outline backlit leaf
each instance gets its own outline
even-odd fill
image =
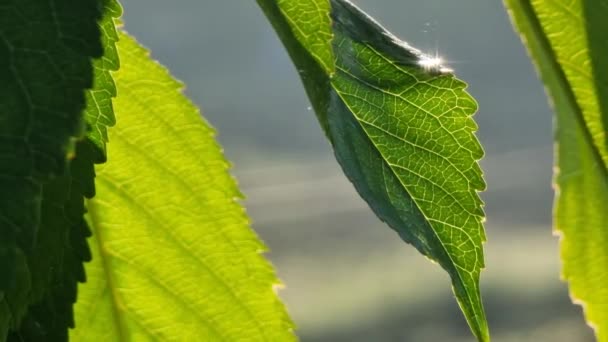
[[[505,0],[514,24],[521,34],[552,98],[556,114],[556,176],[555,229],[561,237],[562,276],[569,284],[571,295],[574,301],[583,305],[587,322],[594,327],[599,341],[608,341],[608,248],[608,145],[606,139],[608,122],[608,41],[605,36],[608,31],[608,0],[543,1]]]
[[[488,330],[479,290],[479,276],[484,264],[482,246],[485,237],[482,223],[484,214],[478,192],[486,188],[478,162],[484,153],[474,134],[477,126],[471,117],[477,109],[476,101],[463,89],[467,86],[433,58],[425,55],[394,36],[349,2],[344,0],[257,0],[276,30],[297,68],[321,124],[333,146],[336,157],[346,175],[379,218],[384,221],[407,242],[415,246],[420,252],[438,263],[450,274],[457,299],[473,332],[481,342],[489,340]],[[328,67],[328,55],[334,59]]]
[[[234,181],[228,173],[228,166],[214,137],[214,131],[202,120],[198,111],[181,93],[182,85],[172,79],[165,69],[149,58],[148,53],[127,35],[121,33],[118,45],[121,68],[115,75],[118,97],[113,101],[118,123],[109,133],[108,162],[97,169],[97,196],[87,204],[93,237],[90,241],[94,259],[86,268],[88,281],[79,287],[75,329],[69,333],[72,341],[295,341],[292,324],[273,289],[278,282],[271,266],[260,253],[266,249],[250,228],[244,209],[235,201],[241,197]]]

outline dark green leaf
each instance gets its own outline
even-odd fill
[[[96,0],[71,1],[65,0],[46,1],[34,0],[5,0],[0,5],[0,114],[0,219],[0,254],[3,258],[2,262],[0,292],[4,292],[0,306],[0,338],[5,336],[9,326],[16,327],[26,310],[30,297],[30,271],[26,263],[26,256],[35,247],[40,221],[43,185],[50,180],[65,173],[68,154],[73,153],[75,140],[83,134],[82,112],[85,106],[85,89],[90,88],[93,82],[92,58],[101,56],[102,50],[97,23],[101,16],[100,6]]]
[[[89,1],[72,7],[68,2],[54,1],[46,4],[51,21],[64,17],[65,21],[62,25],[72,30],[57,32],[67,40],[85,40],[100,43],[103,50],[103,57],[97,54],[86,58],[89,65],[88,75],[84,69],[74,69],[73,74],[68,73],[67,77],[84,78],[91,74],[89,57],[98,57],[93,62],[94,73],[93,88],[80,96],[80,101],[86,100],[85,119],[88,128],[87,137],[76,142],[75,151],[70,151],[75,157],[66,169],[56,173],[46,181],[41,183],[40,219],[34,244],[26,252],[27,266],[21,266],[29,272],[25,277],[29,286],[21,286],[19,295],[8,293],[5,300],[11,307],[4,314],[12,320],[11,325],[14,330],[8,340],[47,340],[56,341],[67,340],[67,328],[73,325],[72,306],[76,299],[77,282],[85,280],[83,262],[91,258],[85,238],[90,234],[83,217],[84,213],[84,197],[91,197],[94,193],[94,176],[93,163],[105,160],[104,137],[98,132],[105,132],[105,126],[113,123],[111,99],[115,92],[109,71],[117,69],[118,63],[114,44],[117,39],[113,19],[120,14],[120,7],[112,0],[102,1]],[[69,17],[85,13],[78,7],[89,6],[87,10],[104,15],[102,19],[95,17]],[[36,68],[40,71],[45,71],[36,59],[23,68]],[[81,32],[86,33],[88,29],[97,36],[76,36]],[[82,120],[83,107],[79,109],[78,122]],[[31,31],[43,37],[47,32]],[[28,310],[21,324],[17,320]],[[58,83],[58,87],[71,87],[71,85]],[[29,5],[33,14],[41,14],[33,10],[34,6]],[[51,51],[55,46],[48,41]],[[47,126],[47,130],[52,131],[54,126]],[[72,43],[71,50],[79,46]],[[20,306],[16,305],[17,298],[21,302]],[[45,96],[57,96],[50,92]],[[101,42],[98,25],[101,27]],[[92,25],[96,30],[86,28]],[[59,127],[63,122],[56,122]],[[107,118],[104,122],[99,118]]]
[[[478,128],[471,118],[477,108],[476,102],[464,91],[465,84],[454,77],[450,70],[395,37],[350,3],[342,0],[304,0],[290,1],[258,0],[294,61],[322,126],[334,148],[335,154],[345,173],[379,218],[388,223],[405,241],[414,245],[420,252],[438,263],[450,274],[457,299],[474,333],[480,341],[489,340],[488,330],[479,290],[479,276],[483,263],[482,243],[485,239],[482,223],[484,215],[478,192],[486,187],[477,162],[484,154],[473,132]],[[327,34],[323,25],[329,25],[331,16],[331,34]]]

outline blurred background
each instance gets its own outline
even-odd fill
[[[303,342],[382,341],[474,341],[452,295],[448,275],[404,243],[373,214],[342,173],[319,126],[295,70],[274,32],[254,1],[148,0],[123,0],[125,28],[152,51],[152,56],[168,67],[176,77],[188,85],[186,92],[202,110],[207,120],[219,130],[219,139],[247,198],[245,204],[253,220],[253,227],[272,250],[268,255],[286,286],[280,293],[298,327],[298,334]],[[593,335],[582,319],[581,307],[571,305],[566,286],[559,281],[558,239],[551,231],[552,115],[542,87],[518,37],[514,33],[500,1],[472,0],[449,1],[358,0],[354,1],[403,40],[428,53],[439,52],[462,80],[469,82],[469,90],[481,107],[475,118],[480,127],[478,135],[487,152],[482,162],[489,188],[482,196],[486,203],[487,222],[486,269],[482,274],[482,288],[493,341],[593,341]]]

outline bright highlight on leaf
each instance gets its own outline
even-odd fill
[[[454,71],[447,67],[443,66],[444,62],[442,58],[437,56],[428,56],[422,55],[418,61],[418,63],[421,67],[427,71],[431,71],[436,70],[442,73],[450,73]]]
[[[556,113],[556,185],[555,228],[561,238],[562,275],[568,283],[574,301],[583,305],[587,321],[594,328],[599,341],[608,341],[608,226],[608,144],[606,138],[608,128],[608,41],[605,36],[608,31],[608,1],[602,0],[547,1],[505,0],[514,24],[521,34],[551,95]]]
[[[234,200],[241,197],[234,181],[228,173],[228,166],[214,137],[214,131],[202,120],[198,111],[181,93],[182,85],[172,79],[165,69],[149,58],[148,53],[127,35],[121,33],[118,45],[121,69],[114,74],[118,93],[113,105],[119,122],[109,131],[108,162],[97,169],[97,195],[88,205],[90,223],[94,234],[91,243],[93,261],[86,266],[88,282],[79,287],[75,329],[70,335],[72,341],[295,341],[292,324],[272,288],[278,281],[271,266],[260,254],[265,248],[251,229],[244,209]]]
[[[333,146],[335,154],[345,173],[379,218],[400,234],[403,240],[415,246],[420,252],[438,263],[450,274],[457,299],[473,332],[481,342],[489,340],[488,329],[479,291],[479,275],[483,265],[482,243],[485,239],[482,223],[484,214],[478,192],[486,187],[477,161],[483,156],[483,150],[473,133],[478,127],[471,118],[477,109],[476,101],[464,91],[465,84],[457,79],[435,58],[426,56],[389,33],[363,12],[346,0],[258,0],[296,65],[321,124]],[[326,59],[318,56],[333,56],[332,66],[328,67]],[[310,11],[312,1],[317,11]]]

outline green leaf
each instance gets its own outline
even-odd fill
[[[241,197],[234,181],[227,172],[228,166],[214,137],[214,131],[202,120],[198,111],[181,93],[182,85],[172,79],[166,70],[149,58],[147,52],[128,36],[121,34],[118,49],[122,67],[114,76],[119,96],[114,101],[118,123],[109,133],[108,162],[97,169],[97,195],[88,205],[90,222],[93,233],[91,244],[94,260],[86,266],[88,282],[79,287],[75,329],[70,332],[71,340],[118,341],[136,340],[217,341],[290,341],[295,339],[290,320],[273,290],[277,280],[272,267],[260,254],[265,248],[248,225],[248,219],[243,209],[235,200]]]
[[[275,28],[297,68],[322,126],[334,148],[335,154],[345,173],[378,217],[399,233],[403,240],[414,245],[420,252],[438,263],[450,274],[457,299],[473,332],[480,341],[490,340],[479,288],[479,276],[483,263],[482,243],[485,239],[482,223],[484,215],[478,192],[486,187],[477,161],[483,156],[483,151],[473,133],[478,128],[471,117],[477,109],[476,101],[464,91],[465,83],[456,79],[449,70],[395,37],[347,0],[307,0],[291,1],[257,0]],[[332,19],[330,36],[321,28],[330,14]],[[311,2],[321,12],[331,3],[331,13],[312,13]],[[334,56],[333,67],[326,67],[326,59],[318,56]],[[328,44],[318,43],[323,38]],[[312,39],[320,31],[320,37]]]
[[[114,115],[111,101],[116,92],[110,71],[118,69],[118,58],[115,44],[118,38],[115,28],[115,19],[121,15],[121,9],[118,3],[113,0],[103,0],[103,17],[99,23],[104,54],[93,61],[94,71],[94,87],[86,92],[85,120],[88,127],[86,137],[77,142],[75,157],[70,163],[68,172],[43,185],[40,228],[36,243],[32,252],[28,254],[28,264],[31,271],[32,287],[29,294],[30,302],[35,304],[29,308],[20,328],[11,333],[8,339],[13,341],[33,340],[68,341],[68,327],[73,327],[73,305],[76,301],[77,284],[86,280],[83,262],[90,260],[91,256],[87,241],[90,231],[84,219],[84,199],[94,196],[94,163],[105,162],[105,144],[108,136],[98,134],[107,130],[107,125],[114,125]]]
[[[115,119],[112,104],[112,98],[116,96],[116,89],[110,71],[115,71],[119,69],[119,59],[116,44],[118,37],[116,30],[115,18],[119,18],[123,12],[117,0],[102,0],[104,7],[104,18],[99,23],[102,35],[101,39],[104,51],[103,55],[94,61],[93,65],[95,70],[94,87],[86,93],[87,105],[85,112],[85,117],[87,125],[87,139],[95,145],[95,155],[92,160],[96,163],[102,163],[106,161],[106,143],[108,142],[107,129],[115,125]]]
[[[608,183],[608,146],[606,140],[606,129],[608,122],[608,42],[605,37],[608,30],[608,2],[579,0],[571,1],[556,0],[551,2],[541,1],[506,0],[514,25],[519,31],[530,52],[542,78],[553,100],[556,113],[556,186],[555,229],[561,236],[562,275],[569,284],[571,295],[574,301],[583,305],[587,321],[594,326],[599,341],[608,341],[608,290],[606,286],[608,265]]]
[[[84,134],[82,113],[85,106],[85,90],[92,87],[93,81],[92,58],[101,57],[100,31],[97,24],[102,14],[97,0],[74,1],[7,0],[0,5],[0,120],[0,237],[0,339],[5,339],[9,328],[16,329],[28,309],[28,305],[37,298],[45,286],[36,278],[40,275],[31,260],[46,231],[41,222],[45,217],[46,186],[68,173],[68,156],[74,153],[76,140]]]
[[[332,50],[332,39],[333,35],[330,16],[331,7],[329,1],[307,0],[291,1],[293,0],[277,0],[278,7],[285,19],[293,29],[293,34],[297,41],[301,42],[308,50],[309,55],[320,65],[327,74],[332,74],[335,70],[335,57]]]

